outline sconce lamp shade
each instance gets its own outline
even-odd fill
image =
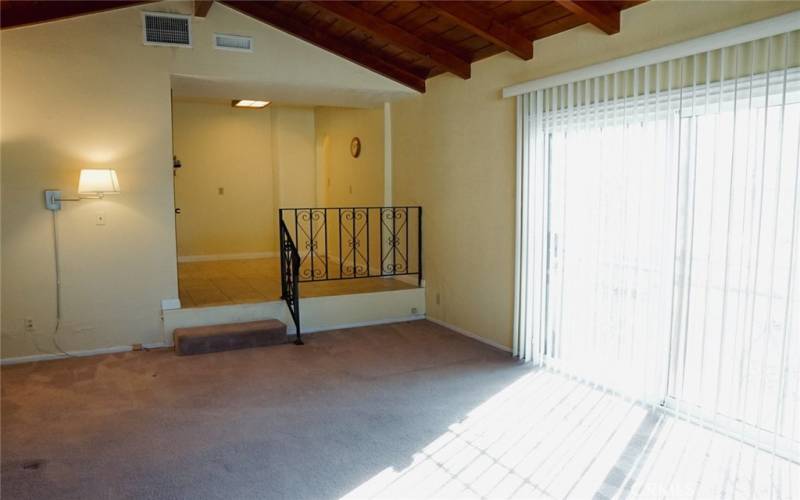
[[[112,169],[81,169],[78,191],[80,195],[94,195],[117,194],[120,192],[119,184],[116,171]]]

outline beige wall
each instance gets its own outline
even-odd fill
[[[66,204],[59,216],[63,292],[63,323],[58,338],[63,349],[76,350],[163,341],[159,301],[177,297],[176,249],[171,172],[170,74],[219,81],[237,79],[260,82],[260,87],[290,94],[304,88],[311,95],[396,95],[407,91],[384,78],[217,4],[206,19],[193,21],[194,49],[143,46],[140,10],[191,12],[192,2],[157,3],[1,32],[0,37],[0,153],[2,193],[2,326],[2,358],[54,352],[55,304],[51,213],[44,209],[41,190],[54,187],[72,195],[81,167],[110,167],[118,169],[122,195]],[[504,54],[475,65],[470,81],[442,75],[430,81],[428,94],[393,106],[394,203],[422,203],[425,207],[426,269],[430,315],[510,346],[512,284],[514,121],[513,104],[498,97],[503,86],[696,36],[797,8],[798,3],[699,3],[679,5],[656,1],[625,11],[622,34],[608,37],[587,26],[537,43],[535,60],[526,63]],[[298,152],[290,144],[304,140],[288,135],[271,142],[271,154],[280,182],[285,182]],[[254,34],[256,53],[238,54],[211,49],[211,33]],[[303,191],[275,197],[279,204],[304,204],[318,195],[314,179]],[[313,112],[288,112],[285,119],[303,130],[315,130]],[[303,172],[312,172],[316,167],[313,155],[296,158]],[[35,332],[24,332],[24,318],[34,319]],[[94,225],[97,212],[105,213],[106,225]]]
[[[319,175],[320,179],[320,205],[333,207],[342,206],[383,206],[384,170],[384,125],[383,108],[364,109],[320,107],[316,111],[316,133]],[[359,137],[361,144],[361,155],[354,159],[350,151],[352,137]]]
[[[143,46],[140,10],[191,12],[191,1],[151,4],[0,32],[0,101],[0,162],[2,166],[2,358],[54,352],[55,302],[51,213],[44,208],[42,190],[53,187],[73,195],[81,167],[117,168],[123,193],[117,196],[66,204],[59,217],[63,292],[63,321],[58,337],[61,347],[72,351],[163,341],[159,301],[177,297],[176,247],[173,204],[170,108],[170,74],[178,74],[213,79],[260,79],[263,88],[292,89],[314,84],[317,94],[371,93],[381,96],[405,91],[397,84],[317,48],[215,3],[206,19],[193,21],[194,45],[192,49]],[[255,53],[241,54],[211,49],[211,34],[215,32],[253,34],[256,38]],[[106,226],[95,226],[95,215],[105,211]],[[24,318],[34,319],[35,332],[25,332]],[[313,113],[307,113],[303,126],[313,132]],[[291,155],[292,148],[281,148],[282,154]]]
[[[279,207],[343,206],[381,205],[383,200],[384,160],[383,109],[321,108],[274,106],[262,110],[236,109],[227,104],[177,100],[173,106],[174,151],[183,164],[176,177],[176,204],[183,211],[176,221],[178,257],[223,257],[234,254],[263,254],[277,251],[276,213]],[[350,155],[350,141],[353,136],[361,137],[362,152],[358,159]]]
[[[317,145],[318,207],[345,207],[382,206],[384,201],[384,122],[383,107],[369,109],[318,107],[316,111],[316,139]],[[339,222],[331,211],[327,220],[328,236],[328,253],[334,259],[339,255]],[[381,235],[377,210],[370,212],[370,248],[379,249]],[[371,272],[376,274],[380,272],[379,252],[374,250],[369,256]],[[352,157],[350,145],[354,136],[361,140],[361,151],[358,158]],[[342,245],[346,248],[347,243],[343,240]]]
[[[448,74],[429,80],[427,94],[392,104],[393,132],[393,195],[395,204],[422,204],[424,208],[424,261],[427,287],[427,314],[505,346],[512,343],[515,167],[515,105],[512,99],[501,99],[500,92],[503,87],[703,35],[800,8],[799,2],[670,2],[657,0],[623,11],[621,33],[610,37],[587,25],[535,43],[535,58],[527,63],[505,53],[473,65],[472,78],[466,82]]]
[[[311,207],[316,205],[316,163],[315,140],[315,117],[313,108],[293,107],[280,107],[272,110],[272,152],[275,181],[278,190],[276,198],[277,207]]]
[[[141,37],[135,12],[107,15],[101,26],[93,16],[41,27],[2,31],[2,151],[2,357],[55,351],[50,338],[56,324],[51,213],[44,208],[42,191],[47,188],[62,189],[65,196],[74,195],[81,167],[116,168],[123,194],[105,199],[66,203],[59,215],[64,316],[59,337],[63,349],[92,348],[161,340],[160,299],[177,296],[172,207],[169,64],[170,51],[143,51],[141,45],[125,42],[126,37]],[[36,332],[25,333],[23,319],[33,318]],[[106,226],[95,226],[95,213],[105,212]],[[102,68],[110,61],[125,61],[110,72]]]
[[[179,257],[276,252],[277,248],[274,236],[275,215],[273,194],[271,136],[271,109],[237,109],[228,104],[215,104],[192,102],[173,102],[173,126],[174,152],[183,165],[176,171],[175,184],[176,206],[180,207],[182,213],[176,217],[177,251]]]

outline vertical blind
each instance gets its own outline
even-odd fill
[[[713,425],[784,456],[800,459],[800,228],[800,31],[792,32],[537,90],[518,96],[517,242],[514,351],[520,358],[575,375],[599,386]]]

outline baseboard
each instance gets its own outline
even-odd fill
[[[114,346],[112,347],[74,351],[66,351],[67,354],[61,353],[46,353],[34,355],[0,359],[0,365],[4,366],[41,361],[48,361],[73,357],[84,357],[129,352],[133,350],[133,346]],[[152,343],[142,344],[143,349],[154,349],[168,347],[164,342]]]
[[[512,349],[496,342],[489,340],[474,333],[440,320],[429,317],[427,317],[428,320],[439,325],[454,331],[460,334],[483,343],[508,353],[512,353]]]
[[[425,314],[417,314],[396,318],[383,319],[359,322],[338,324],[336,325],[304,329],[302,335],[349,328],[354,328],[379,325],[384,324],[406,322],[425,319]],[[296,332],[293,324],[287,326],[288,335],[294,335]]]
[[[51,353],[17,357],[0,359],[0,365],[4,366],[41,361],[47,361],[67,358],[71,356],[76,357],[82,357],[129,352],[133,350],[131,346],[113,346],[113,347],[74,351],[67,351],[68,355],[60,353]],[[426,319],[426,315],[421,314],[361,322],[347,323],[307,329],[302,334],[310,334],[328,331],[377,325],[412,321]],[[511,349],[456,326],[440,320],[428,317],[428,320],[455,332],[483,343],[500,350],[511,353]],[[153,349],[171,347],[165,342],[153,343],[143,344],[143,349]],[[294,334],[293,325],[287,325],[290,335]]]
[[[279,253],[270,251],[272,252],[254,252],[246,253],[224,254],[178,256],[177,259],[178,263],[211,261],[232,260],[242,260],[268,258],[273,257],[277,257]]]

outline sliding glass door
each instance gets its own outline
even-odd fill
[[[590,382],[732,432],[753,443],[767,443],[781,454],[800,458],[800,231],[800,36],[791,33],[537,91],[521,99],[522,131],[528,145],[521,158],[533,173],[520,176],[523,221],[519,243],[522,277],[518,304],[518,326],[522,356],[581,377]],[[536,266],[543,268],[537,283]]]
[[[800,306],[797,299],[798,272],[797,217],[798,149],[800,142],[800,103],[782,101],[797,94],[783,96],[784,84],[778,80],[777,89],[751,103],[751,88],[745,88],[736,109],[684,118],[691,154],[681,168],[685,171],[682,231],[676,317],[672,343],[667,404],[742,431],[797,437],[798,386],[800,361],[797,316]],[[719,161],[719,150],[730,156]]]
[[[651,151],[660,135],[671,123],[670,116],[632,127],[614,124],[571,131],[563,129],[551,133],[548,169],[550,173],[549,205],[550,222],[546,354],[551,364],[628,395],[645,398],[659,398],[666,386],[666,351],[670,328],[670,301],[673,265],[676,174],[664,157],[655,162]]]

